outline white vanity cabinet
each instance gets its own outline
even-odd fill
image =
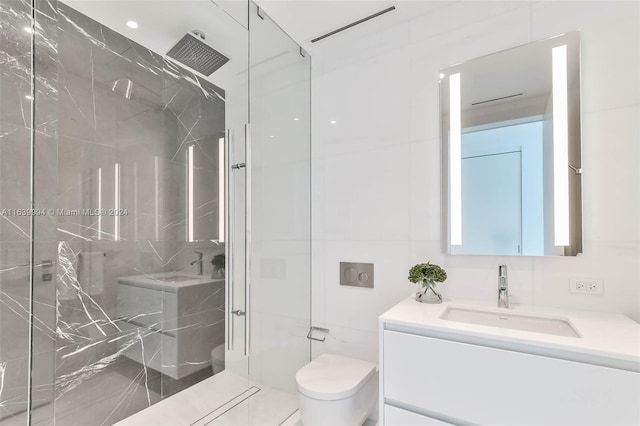
[[[119,351],[125,356],[175,379],[179,379],[209,366],[211,362],[211,350],[217,345],[224,342],[224,280],[214,280],[200,276],[181,276],[182,281],[174,282],[167,280],[162,281],[155,276],[135,276],[133,277],[121,277],[118,281],[117,310],[118,322],[122,337],[118,342]]]
[[[507,341],[490,338],[493,327],[486,327],[486,340],[479,336],[476,329],[466,336],[462,328],[453,328],[449,334],[436,315],[430,318],[411,315],[417,322],[411,325],[406,318],[396,322],[388,313],[381,317],[380,355],[381,371],[381,424],[389,426],[464,424],[495,425],[640,425],[640,373],[633,371],[558,357],[559,351],[550,349],[548,357],[540,347],[531,346],[529,354],[520,344],[509,350]],[[416,308],[436,310],[442,308],[424,305]],[[498,329],[496,335],[506,334]]]

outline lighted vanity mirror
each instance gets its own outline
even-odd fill
[[[572,32],[447,67],[440,71],[440,92],[443,186],[443,239],[446,253],[453,254],[536,256],[574,256],[582,252],[580,74],[580,41],[578,32]]]

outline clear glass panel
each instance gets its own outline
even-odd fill
[[[10,424],[27,424],[31,357],[30,359],[31,274],[31,217],[27,213],[31,206],[30,198],[32,177],[31,152],[33,115],[31,109],[33,92],[32,77],[33,33],[31,3],[14,0],[0,0],[0,7],[0,126],[0,206],[1,212],[0,223],[0,422]]]
[[[262,388],[261,392],[249,401],[251,424],[279,424],[297,409],[296,371],[310,360],[310,342],[306,337],[310,324],[310,147],[310,57],[272,21],[264,11],[251,4],[249,15],[250,29],[250,66],[251,175],[251,347],[250,372],[253,385]]]
[[[56,153],[58,147],[57,126],[59,119],[58,103],[57,54],[55,36],[58,29],[55,17],[56,2],[33,1],[35,9],[34,78],[35,87],[34,110],[33,157],[33,206],[36,210],[32,220],[33,232],[33,247],[31,260],[33,274],[32,281],[32,347],[30,395],[31,399],[31,424],[53,424],[55,389],[56,325],[56,307],[55,262],[57,251],[57,241],[55,215],[49,210],[56,204],[58,167]]]
[[[34,12],[28,2],[0,0],[2,52],[0,122],[0,207],[5,209],[0,224],[0,378],[0,416],[5,424],[155,424],[146,408],[174,394],[178,406],[189,405],[189,413],[171,408],[155,412],[178,416],[176,421],[234,424],[278,424],[297,409],[295,372],[309,360],[310,282],[310,58],[253,4],[247,19],[241,9],[205,1],[122,2],[119,8],[101,1],[38,2]],[[197,50],[196,62],[181,66],[164,56],[184,35]],[[203,54],[224,64],[207,78],[188,67],[212,65],[201,61]],[[252,143],[247,137],[249,78],[252,90]],[[249,58],[249,23],[252,27],[252,52]],[[254,291],[248,293],[247,264]],[[248,383],[249,351],[254,357]],[[38,215],[21,214],[33,206]],[[192,392],[177,393],[197,384]],[[194,56],[179,59],[185,64]]]
[[[34,176],[35,206],[51,213],[34,219],[35,239],[33,252],[34,292],[32,424],[113,424],[124,419],[131,424],[155,424],[146,408],[197,383],[199,391],[191,393],[189,413],[168,409],[166,415],[178,415],[179,422],[216,421],[216,409],[248,389],[247,361],[242,348],[227,350],[229,307],[224,270],[227,235],[225,231],[226,151],[244,143],[244,126],[248,119],[248,30],[212,1],[167,1],[121,2],[117,8],[109,1],[71,1],[38,3],[36,47],[35,170]],[[208,77],[167,58],[166,53],[185,36],[197,54],[180,59],[194,67],[205,66],[223,57],[230,59]],[[240,423],[246,423],[246,411],[236,411]],[[31,153],[27,140],[23,168]],[[29,169],[19,182],[30,183]],[[24,160],[17,154],[11,154],[13,163]]]

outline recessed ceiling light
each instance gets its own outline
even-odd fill
[[[439,76],[440,80],[441,79],[445,78],[445,74],[444,73],[440,73]]]
[[[25,26],[24,29],[26,32],[31,34],[35,32],[34,31],[33,28],[29,26]]]
[[[274,135],[271,135],[270,138],[274,138]]]
[[[129,28],[136,29],[138,28],[138,24],[134,21],[130,21],[132,20],[128,21],[127,22],[126,24]]]
[[[296,117],[292,120],[297,121],[301,120],[299,119],[301,118]]]
[[[29,95],[25,95],[25,98],[28,100],[33,100],[33,96]]]
[[[331,120],[330,124],[331,122],[331,124],[335,124],[338,122],[335,120]]]

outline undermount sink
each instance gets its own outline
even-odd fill
[[[171,283],[188,281],[197,280],[198,278],[191,276],[167,276],[163,277],[154,277],[154,280]]]
[[[454,307],[448,307],[439,318],[445,320],[459,322],[502,328],[577,338],[581,337],[570,322],[560,318],[536,316],[531,314],[519,314],[503,311],[479,310],[470,308]]]

